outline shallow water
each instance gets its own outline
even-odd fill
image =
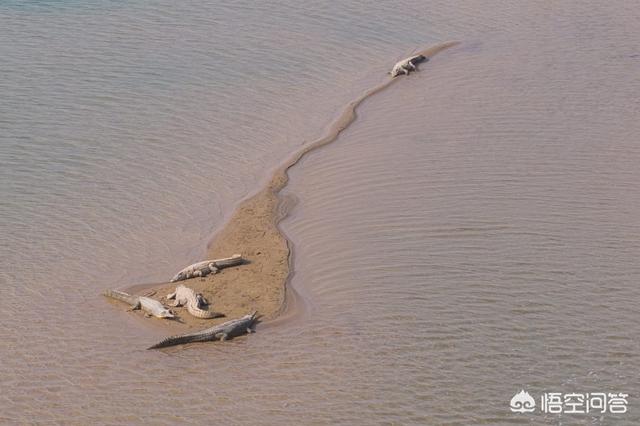
[[[0,1],[0,239],[1,376],[0,418],[3,422],[132,423],[174,424],[179,421],[271,424],[278,423],[414,424],[544,422],[638,423],[640,329],[637,322],[640,241],[639,150],[637,146],[640,52],[635,42],[640,14],[631,2],[526,3],[411,2],[383,5],[373,2],[278,2],[267,5],[157,2]],[[377,82],[395,60],[429,44],[455,39],[463,42],[363,104],[356,122],[333,144],[311,154],[291,171],[290,193],[299,201],[282,226],[295,245],[293,285],[304,298],[304,314],[244,339],[163,353],[143,350],[164,334],[106,303],[98,294],[105,288],[166,279],[182,265],[198,258],[210,237],[239,200],[253,191],[290,152],[316,137],[346,103]],[[530,392],[629,392],[630,413],[618,416],[511,414],[508,400],[523,387]]]

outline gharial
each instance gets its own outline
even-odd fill
[[[204,330],[188,334],[173,336],[169,337],[147,349],[157,349],[181,344],[219,340],[222,341],[248,333],[254,332],[253,328],[259,319],[254,311],[253,313]]]
[[[235,254],[228,258],[201,261],[191,265],[181,270],[172,278],[170,282],[180,281],[196,277],[203,277],[211,273],[216,274],[221,268],[234,266],[242,264],[244,260],[240,254]]]
[[[416,65],[429,60],[426,56],[419,54],[421,55],[415,55],[397,62],[392,69],[389,74],[393,77],[403,74],[408,75],[412,71],[416,71],[417,69]]]
[[[143,296],[138,296],[127,294],[127,293],[115,290],[106,290],[104,295],[111,298],[131,304],[133,310],[138,309],[144,310],[148,315],[157,317],[158,318],[168,319],[175,318],[174,314],[160,302],[149,297]]]
[[[209,304],[208,303],[205,298],[199,293],[197,293],[192,289],[181,284],[178,285],[173,293],[167,295],[166,299],[174,299],[174,302],[169,304],[176,307],[182,306],[186,306],[188,312],[194,317],[206,319],[214,318],[224,316],[223,314],[203,309],[201,308]]]

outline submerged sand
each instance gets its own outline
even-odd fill
[[[264,321],[274,319],[286,310],[291,298],[286,285],[291,269],[291,245],[277,225],[287,214],[292,205],[278,195],[288,182],[288,170],[296,164],[309,152],[334,141],[342,131],[356,119],[355,110],[364,100],[388,87],[398,79],[389,78],[366,92],[346,106],[343,112],[331,125],[324,136],[307,145],[293,155],[275,172],[266,187],[256,194],[241,202],[229,220],[215,236],[207,251],[206,258],[211,259],[228,257],[238,252],[248,261],[242,265],[223,269],[217,274],[180,282],[200,293],[212,304],[209,309],[224,314],[223,318],[209,319],[199,319],[192,316],[183,308],[174,308],[178,321],[151,319],[162,324],[172,333],[180,333],[204,328],[257,311]],[[159,285],[134,287],[129,290],[133,293],[152,297],[166,303],[165,296],[175,290],[177,283],[164,283]],[[447,42],[418,52],[430,57],[458,42]],[[135,314],[142,316],[141,311]]]

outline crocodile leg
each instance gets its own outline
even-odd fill
[[[167,300],[176,299],[172,302],[167,304],[170,306],[175,307],[180,306],[179,302],[176,298],[177,294],[177,291],[173,291],[175,292],[171,293],[168,295],[166,297]]]
[[[132,311],[141,309],[141,304],[139,300],[135,303],[135,304],[131,306],[131,308],[127,311]]]
[[[176,299],[171,305],[171,306],[178,307],[186,305],[188,302],[188,300],[184,298],[178,299],[177,297]]]

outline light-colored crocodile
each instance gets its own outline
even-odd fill
[[[171,280],[171,282],[175,282],[197,277],[203,277],[211,273],[216,274],[221,268],[234,266],[242,264],[244,260],[240,254],[234,254],[232,257],[220,259],[202,261],[191,265],[183,269],[174,276]]]
[[[232,320],[216,326],[200,331],[193,333],[169,337],[147,349],[157,349],[181,344],[219,340],[223,341],[235,337],[248,333],[252,333],[254,325],[259,321],[256,312],[240,318]]]
[[[416,65],[429,59],[423,55],[415,55],[397,62],[390,73],[393,78],[401,74],[408,75],[411,71],[415,71],[417,69]]]
[[[128,303],[132,306],[132,309],[141,309],[150,315],[160,318],[175,318],[174,314],[168,309],[163,306],[162,303],[149,297],[132,295],[116,290],[106,290],[104,294],[105,296]]]
[[[176,299],[170,305],[178,307],[179,306],[186,306],[188,312],[195,317],[199,318],[208,319],[223,316],[223,314],[208,310],[202,309],[202,307],[208,305],[208,303],[201,294],[197,293],[192,289],[180,284],[173,293],[167,295],[167,299]]]

